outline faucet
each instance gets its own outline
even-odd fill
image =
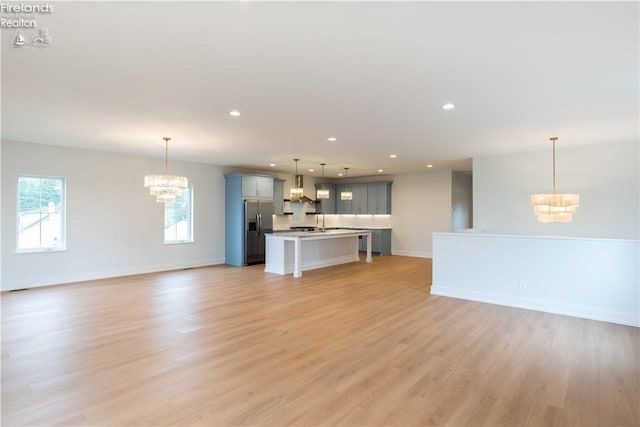
[[[322,216],[322,225],[323,226],[319,227],[321,232],[325,232],[325,215],[323,211]],[[316,223],[318,223],[319,219],[317,215],[316,219]]]

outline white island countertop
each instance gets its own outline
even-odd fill
[[[334,236],[345,235],[355,235],[359,236],[370,232],[370,230],[339,229],[328,229],[324,231],[275,231],[270,234],[274,236],[289,237],[318,238],[331,238]]]
[[[295,278],[302,277],[302,271],[350,262],[359,262],[358,240],[361,235],[367,238],[367,253],[366,262],[372,262],[371,230],[345,229],[331,229],[323,231],[275,231],[266,235],[266,264],[265,271],[280,274],[292,273]]]

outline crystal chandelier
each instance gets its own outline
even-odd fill
[[[351,190],[347,187],[345,187],[345,191],[342,191],[341,194],[341,200],[352,200],[353,196],[353,194]],[[348,174],[348,169],[350,168],[344,168],[345,172],[345,179],[347,178]]]
[[[316,195],[317,199],[328,199],[330,198],[330,194],[329,189],[325,188],[325,185],[323,181],[321,188],[317,190]],[[322,169],[322,176],[324,182],[324,169],[325,163],[321,163]]]
[[[150,189],[150,194],[156,197],[156,201],[159,203],[170,203],[175,201],[176,197],[182,193],[182,190],[188,188],[188,180],[185,176],[168,175],[168,143],[171,138],[167,137],[163,137],[165,144],[165,170],[163,175],[155,174],[145,175],[144,180],[144,187]]]
[[[553,145],[553,194],[533,194],[531,197],[531,204],[537,217],[538,222],[546,223],[549,222],[562,222],[567,223],[572,222],[572,218],[579,204],[579,194],[556,194],[555,152],[555,143],[559,137],[550,137]]]
[[[294,202],[298,201],[302,196],[304,192],[304,186],[302,180],[302,175],[298,175],[298,161],[301,159],[293,159],[294,162],[296,162],[296,174],[295,185],[289,191],[291,198]]]

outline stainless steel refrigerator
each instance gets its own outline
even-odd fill
[[[265,233],[270,233],[273,229],[273,219],[274,207],[273,202],[267,201],[244,200],[244,207],[245,246],[244,265],[259,264],[265,262]]]

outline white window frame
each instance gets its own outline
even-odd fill
[[[166,237],[164,226],[166,219],[166,213],[167,203],[164,207],[163,218],[163,236],[164,244],[167,245],[194,243],[194,228],[193,224],[194,220],[194,189],[192,185],[188,186],[189,196],[189,238],[184,240],[166,240],[165,235]]]
[[[15,227],[16,233],[16,253],[21,254],[66,251],[66,178],[58,176],[33,175],[29,174],[18,174],[16,181],[16,223]],[[61,218],[60,245],[53,247],[42,246],[35,248],[19,248],[20,226],[20,178],[56,179],[62,181],[61,193],[61,205],[60,210]]]

